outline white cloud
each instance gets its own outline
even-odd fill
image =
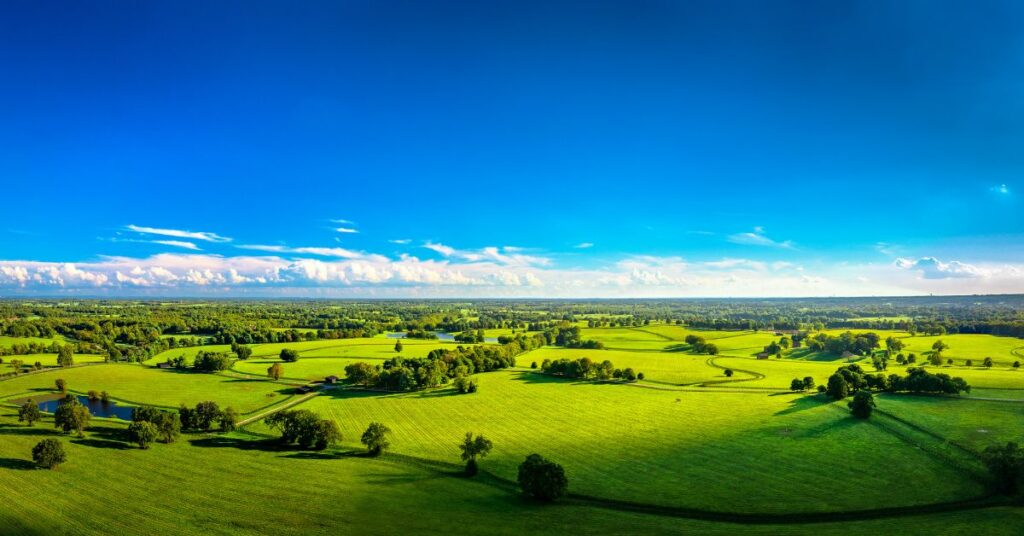
[[[331,219],[330,221],[337,224],[348,225],[355,225],[355,222],[350,220],[344,219]]]
[[[343,227],[339,227],[334,230],[339,233],[351,234],[358,233],[358,230],[354,229],[355,228]]]
[[[970,278],[985,277],[992,272],[973,265],[957,261],[943,262],[933,257],[923,257],[916,260],[900,258],[895,261],[896,266],[903,269],[919,271],[922,277],[926,279]]]
[[[777,241],[765,236],[763,227],[758,226],[754,228],[753,232],[740,233],[727,236],[728,241],[736,244],[783,248],[786,249],[792,249],[795,245],[790,241]]]
[[[357,259],[376,258],[385,259],[384,257],[338,247],[291,247],[279,245],[239,245],[235,247],[240,249],[279,253],[304,254],[351,259]]]
[[[183,248],[196,251],[200,251],[200,248],[195,244],[191,242],[174,240],[155,240],[151,242],[153,243]]]
[[[389,242],[394,244],[405,245],[409,244],[413,240],[409,239],[393,239],[389,240]]]
[[[993,186],[990,190],[996,193],[1004,195],[1008,195],[1010,192],[1008,187],[1005,183],[997,186]]]
[[[225,237],[209,232],[197,232],[171,229],[157,228],[133,225],[129,225],[125,227],[129,230],[145,234],[152,234],[172,237],[205,241],[212,242],[231,242],[231,238]]]
[[[583,242],[573,246],[576,249],[587,249],[591,248],[595,245],[594,244],[590,242]]]

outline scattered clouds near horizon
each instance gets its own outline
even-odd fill
[[[71,263],[28,261],[0,261],[0,294],[209,295],[324,297],[557,297],[574,298],[844,296],[944,293],[953,294],[1020,292],[1024,286],[1024,265],[982,265],[924,257],[883,264],[839,264],[809,268],[786,261],[766,262],[742,257],[693,262],[676,256],[631,256],[596,268],[560,268],[514,257],[521,254],[497,247],[466,251],[440,244],[429,244],[443,259],[423,259],[406,254],[395,260],[381,255],[331,248],[248,245],[239,248],[272,254],[235,256],[187,253],[165,253],[143,258],[107,257],[91,262]]]
[[[754,227],[752,232],[739,233],[730,235],[726,238],[729,242],[737,244],[790,249],[794,249],[794,244],[790,240],[782,241],[776,241],[766,236],[763,227]]]
[[[404,245],[411,244],[412,240],[410,239],[392,239],[387,242],[394,244]]]
[[[577,244],[572,248],[579,249],[588,249],[594,247],[594,243],[590,242],[584,242]]]
[[[158,235],[179,238],[212,242],[231,242],[231,238],[221,236],[211,232],[198,232],[172,229],[148,227],[131,224],[126,226],[128,230],[143,234]]]
[[[486,262],[493,262],[500,265],[523,266],[546,266],[551,264],[551,259],[544,257],[524,254],[522,248],[512,246],[496,247],[486,247],[479,249],[458,249],[442,244],[428,241],[423,244],[424,248],[428,249],[444,257],[471,263]]]
[[[239,245],[235,247],[240,249],[278,253],[297,254],[301,255],[304,254],[331,257],[350,259],[386,259],[386,257],[338,247],[291,247],[280,245]]]

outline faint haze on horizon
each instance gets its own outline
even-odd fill
[[[958,295],[1024,293],[1024,220],[1020,198],[1024,168],[1024,3],[996,1],[935,4],[931,2],[397,2],[183,2],[167,3],[12,2],[0,6],[0,99],[7,103],[0,135],[0,175],[6,202],[0,214],[0,296],[414,298],[632,298]]]

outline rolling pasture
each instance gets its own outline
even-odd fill
[[[945,337],[952,356],[958,344],[967,352],[992,352],[997,367],[927,367],[966,378],[976,389],[971,399],[881,394],[877,415],[866,422],[850,418],[846,405],[815,394],[788,392],[790,380],[811,375],[820,385],[845,361],[827,356],[788,351],[782,359],[757,360],[752,356],[777,337],[771,332],[699,331],[659,324],[638,328],[585,328],[582,335],[605,343],[603,350],[542,347],[516,357],[516,368],[474,375],[480,391],[461,396],[450,386],[420,392],[384,393],[344,387],[325,391],[296,405],[336,421],[344,436],[337,448],[322,452],[282,449],[267,438],[273,432],[259,419],[230,434],[185,434],[177,443],[141,450],[124,443],[124,423],[102,420],[83,439],[64,437],[70,460],[57,471],[31,471],[25,455],[39,438],[55,436],[49,415],[32,430],[20,425],[9,401],[29,395],[52,393],[55,378],[65,379],[74,393],[106,389],[118,402],[175,407],[208,399],[255,417],[297,401],[293,386],[333,374],[343,376],[345,364],[362,361],[377,365],[392,357],[425,357],[432,349],[458,346],[452,342],[404,340],[401,355],[394,351],[395,340],[382,337],[252,345],[254,356],[219,374],[159,370],[155,364],[183,354],[190,361],[198,351],[230,351],[226,345],[172,349],[142,364],[101,364],[46,371],[0,381],[0,478],[7,502],[20,507],[0,510],[0,525],[25,533],[67,533],[257,534],[272,522],[280,534],[359,533],[451,533],[454,527],[493,534],[566,533],[848,534],[852,532],[944,532],[958,528],[989,534],[1014,534],[1024,519],[1019,508],[960,509],[886,518],[876,510],[892,508],[923,509],[986,497],[985,472],[976,454],[992,443],[1024,440],[1024,373],[1008,368],[1020,340],[990,341]],[[571,497],[555,506],[537,506],[513,492],[517,465],[534,451],[561,464],[569,477]],[[632,384],[575,381],[547,376],[529,368],[534,361],[582,357],[644,372],[646,379]],[[494,450],[479,463],[484,473],[473,480],[460,477],[458,442],[466,432],[482,433],[494,443]],[[362,457],[359,436],[371,421],[390,426],[392,449],[380,459]],[[109,504],[110,474],[117,474],[116,493],[134,497],[160,497],[143,508],[115,508]],[[283,347],[299,351],[299,362],[282,364],[285,378],[275,383],[265,377]],[[719,346],[719,356],[695,355],[682,341],[692,332]],[[802,516],[847,512],[852,518],[842,523],[801,523]],[[744,515],[785,516],[764,524],[738,525],[722,521]],[[904,370],[890,361],[889,373]]]

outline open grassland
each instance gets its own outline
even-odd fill
[[[13,370],[10,364],[11,360],[22,360],[24,365],[31,366],[38,362],[43,366],[57,366],[57,354],[51,353],[44,353],[42,354],[32,354],[8,356],[2,356],[4,363],[0,367],[0,372],[7,372]],[[73,359],[75,364],[90,363],[98,363],[104,361],[104,357],[100,355],[90,354],[74,354]]]
[[[982,400],[951,400],[938,397],[903,395],[883,395],[878,402],[880,410],[955,442],[975,452],[981,452],[988,446],[1013,441],[1024,444],[1024,403],[986,401]]]
[[[600,341],[609,349],[648,351],[685,351],[684,341],[686,336],[692,334],[702,337],[718,346],[721,353],[746,356],[756,353],[775,338],[772,333],[748,331],[727,331],[695,330],[676,325],[660,324],[653,324],[648,326],[636,327],[587,328],[581,330],[582,338]]]
[[[466,431],[482,433],[494,441],[495,450],[482,464],[504,478],[514,478],[516,465],[528,454],[537,451],[565,465],[575,492],[607,498],[735,512],[778,512],[833,511],[920,504],[973,497],[983,492],[977,481],[869,423],[858,422],[816,396],[679,392],[613,384],[574,383],[518,370],[479,375],[481,391],[473,395],[454,395],[452,390],[390,395],[342,391],[318,397],[300,405],[337,420],[348,444],[354,444],[369,421],[382,421],[394,429],[394,452],[449,462],[458,461],[457,442]],[[869,453],[873,463],[888,468],[885,472],[865,471],[863,465],[848,463]],[[885,495],[859,493],[864,489],[888,489]],[[251,429],[266,432],[261,423]]]
[[[71,391],[82,393],[92,390],[107,391],[114,399],[134,404],[146,404],[176,408],[183,403],[190,405],[206,400],[216,401],[221,407],[231,406],[244,414],[283,400],[292,395],[293,388],[285,384],[221,374],[207,374],[160,369],[130,364],[106,364],[70,368],[23,375],[16,378],[0,381],[0,398],[53,392],[55,380],[59,378],[66,380]]]
[[[0,410],[0,485],[7,508],[0,508],[0,526],[6,534],[232,535],[279,534],[508,534],[672,534],[751,535],[804,534],[820,536],[881,533],[926,534],[946,533],[1016,535],[1024,519],[1024,510],[1006,507],[894,518],[799,525],[742,525],[627,512],[567,502],[551,506],[534,504],[482,478],[467,480],[426,466],[386,456],[381,459],[235,448],[248,444],[239,437],[185,436],[176,443],[139,450],[113,440],[124,428],[109,425],[88,433],[84,440],[65,436],[61,439],[70,459],[56,471],[33,470],[27,459],[32,446],[43,437],[56,437],[49,419],[30,429],[18,424],[10,411]],[[138,508],[136,501],[114,502],[112,496],[155,499]]]
[[[253,358],[243,361],[236,361],[231,369],[240,373],[258,376],[266,376],[268,368],[277,363],[281,364],[283,371],[283,378],[304,381],[322,381],[328,376],[335,375],[341,378],[345,378],[345,366],[352,363],[365,362],[376,365],[382,363],[384,359],[360,358],[345,358],[324,357],[320,358],[303,358],[293,363],[287,363],[275,358]]]
[[[942,352],[943,358],[953,358],[956,365],[962,365],[966,359],[972,359],[975,365],[979,365],[985,357],[991,357],[997,366],[1007,368],[1015,361],[1021,361],[1024,365],[1024,339],[1009,337],[1000,337],[989,335],[965,334],[955,334],[955,335],[906,337],[902,339],[906,346],[903,353],[912,352],[921,355],[932,352],[932,346],[939,338],[950,347]]]

